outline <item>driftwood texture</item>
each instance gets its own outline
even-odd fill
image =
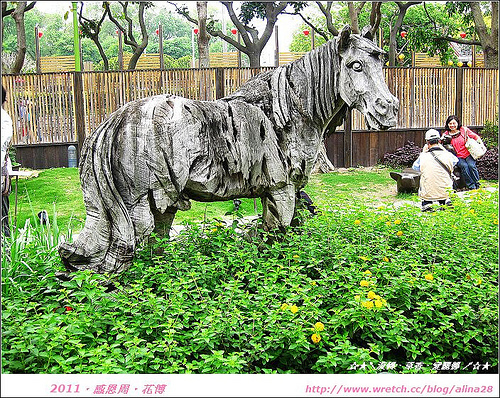
[[[167,235],[176,211],[190,209],[190,199],[198,201],[218,201],[245,197],[261,199],[263,207],[263,225],[268,229],[289,226],[294,216],[297,194],[306,184],[317,157],[326,130],[332,131],[343,122],[348,107],[356,108],[366,116],[367,124],[378,129],[395,126],[399,103],[385,85],[380,56],[382,52],[369,38],[353,34],[347,26],[339,36],[294,62],[254,77],[233,94],[216,101],[197,101],[169,95],[161,95],[130,102],[112,114],[85,142],[80,161],[80,175],[87,214],[84,228],[74,243],[62,243],[59,248],[60,255],[68,271],[88,269],[98,272],[120,273],[130,266],[137,245],[154,231]]]

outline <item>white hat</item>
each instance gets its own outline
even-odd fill
[[[425,140],[428,141],[436,139],[440,139],[441,138],[439,133],[437,130],[433,129],[429,129],[425,134]]]

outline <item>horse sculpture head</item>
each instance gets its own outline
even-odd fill
[[[364,114],[369,129],[386,129],[396,125],[399,102],[397,98],[390,93],[386,85],[382,68],[383,62],[381,56],[385,52],[375,45],[368,32],[361,35],[351,34],[351,27],[345,26],[338,38],[338,50],[340,57],[339,92],[341,97],[350,108],[354,108]]]

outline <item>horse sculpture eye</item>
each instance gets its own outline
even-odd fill
[[[363,68],[362,69],[362,65],[361,63],[356,61],[351,64],[351,68],[355,71],[357,72],[361,72]]]

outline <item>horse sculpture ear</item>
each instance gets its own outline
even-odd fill
[[[341,53],[347,49],[349,42],[349,38],[351,34],[352,31],[350,26],[346,25],[342,30],[340,33],[339,38],[338,47],[339,53]]]
[[[361,36],[370,40],[373,41],[373,37],[371,31],[371,27],[369,24],[362,29]]]

